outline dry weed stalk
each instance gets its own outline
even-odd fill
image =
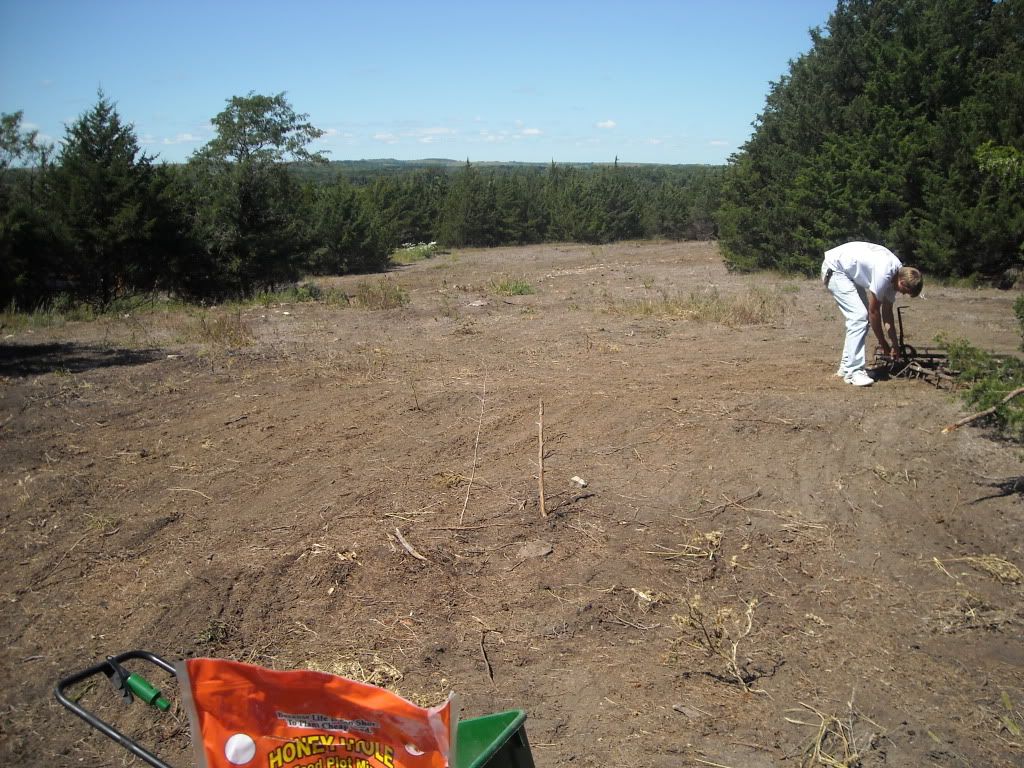
[[[800,768],[814,768],[818,766],[827,766],[831,768],[854,768],[862,763],[862,751],[873,748],[878,734],[871,733],[863,749],[857,747],[854,731],[855,722],[858,716],[850,703],[848,718],[844,721],[833,715],[827,715],[808,705],[801,702],[802,707],[814,713],[819,719],[819,723],[810,723],[787,717],[786,721],[795,724],[815,728],[815,732],[801,754]]]
[[[467,487],[464,503],[459,520],[459,525],[463,524],[474,479],[477,466],[480,434],[482,425],[482,421],[486,396],[486,381],[483,386],[483,390],[480,399],[480,412],[478,420],[474,450],[472,470]]]
[[[755,598],[743,603],[746,609],[741,616],[737,616],[734,610],[728,606],[719,608],[712,613],[706,610],[699,594],[686,601],[687,615],[673,615],[673,622],[682,630],[690,634],[690,644],[705,651],[709,657],[717,657],[724,662],[728,673],[746,692],[766,693],[751,686],[751,675],[746,673],[738,658],[738,650],[741,642],[749,637],[753,628],[753,615],[759,601]]]
[[[539,503],[541,515],[546,518],[548,514],[545,507],[544,478],[544,426],[543,422],[544,410],[543,401],[541,398],[539,408],[538,437],[538,467]]]
[[[690,541],[695,543],[682,545],[677,549],[671,549],[658,545],[660,551],[646,551],[645,554],[651,554],[672,560],[679,559],[700,559],[713,560],[720,551],[723,533],[717,530],[702,534],[695,534]]]

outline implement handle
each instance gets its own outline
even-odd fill
[[[146,651],[137,650],[123,653],[110,657],[105,661],[70,675],[59,681],[55,690],[55,696],[60,703],[91,726],[155,768],[173,768],[129,738],[70,699],[64,692],[67,688],[91,677],[102,674],[108,677],[115,677],[119,665],[124,661],[131,659],[142,659],[159,667],[171,675],[176,677],[174,666],[160,657]],[[138,675],[132,674],[124,682],[131,691],[145,701],[164,711],[169,708],[169,702],[161,696],[159,691]]]
[[[155,707],[162,711],[167,711],[170,706],[170,702],[162,696],[160,691],[147,680],[140,675],[136,674],[130,674],[125,681],[125,685],[130,689],[132,693],[139,697],[142,701]]]

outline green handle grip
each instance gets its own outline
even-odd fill
[[[160,691],[140,675],[132,673],[124,682],[128,689],[146,703],[156,707],[162,711],[167,711],[170,706],[170,702],[162,696]]]

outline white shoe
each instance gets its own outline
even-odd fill
[[[864,370],[857,370],[847,374],[844,378],[844,382],[860,387],[873,385],[874,381]]]
[[[845,379],[848,374],[846,370],[841,368],[836,370],[833,376],[840,379]]]

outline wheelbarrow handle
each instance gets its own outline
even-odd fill
[[[174,666],[162,658],[148,651],[137,650],[125,652],[110,657],[105,661],[71,674],[59,681],[55,690],[55,696],[60,703],[91,726],[155,768],[173,768],[138,744],[69,698],[64,692],[67,688],[91,677],[101,674],[110,677],[116,676],[120,663],[132,659],[139,659],[147,661],[159,667],[172,676],[176,676]]]

